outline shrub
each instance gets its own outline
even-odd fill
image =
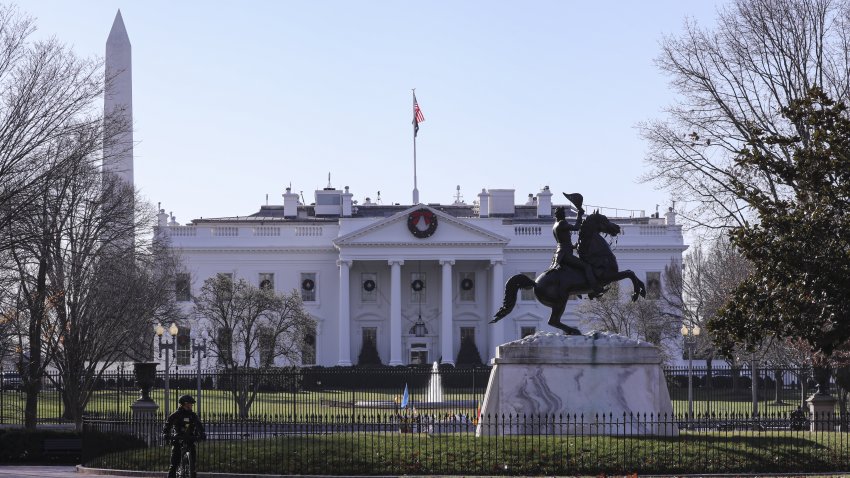
[[[83,433],[76,431],[44,430],[29,431],[22,429],[0,429],[0,463],[21,463],[70,464],[77,464],[92,458],[109,453],[146,447],[145,443],[139,439],[127,434],[89,431]],[[52,454],[44,451],[44,442],[48,439],[82,439],[82,448],[79,454]]]

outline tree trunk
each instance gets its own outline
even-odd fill
[[[731,374],[731,390],[733,395],[738,391],[739,385],[739,380],[741,371],[739,366],[732,366],[730,370]]]
[[[41,387],[41,383],[40,379],[30,379],[24,386],[26,397],[24,415],[24,425],[26,430],[35,430],[37,425],[38,415],[37,411],[39,394]]]
[[[779,405],[783,404],[781,397],[781,392],[783,383],[782,378],[782,372],[779,368],[774,370],[775,394],[774,404]]]
[[[713,371],[712,364],[712,360],[710,357],[706,359],[706,370],[705,385],[704,385],[706,389],[712,389],[712,381]]]

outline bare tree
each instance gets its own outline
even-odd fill
[[[56,160],[60,165],[36,201],[36,213],[11,223],[8,255],[15,266],[18,288],[17,314],[20,346],[27,351],[23,382],[27,393],[26,424],[34,426],[38,393],[47,367],[52,366],[60,373],[55,383],[65,404],[65,416],[81,426],[83,412],[98,378],[117,361],[143,358],[149,350],[144,339],[154,321],[174,319],[176,310],[171,296],[176,260],[170,249],[156,241],[161,237],[150,234],[154,221],[153,208],[136,198],[132,187],[113,175],[103,175],[92,157],[102,152],[104,127],[95,123],[87,129],[75,129],[55,144],[55,154],[76,158]]]
[[[669,77],[671,86],[679,95],[677,102],[666,109],[667,118],[643,123],[638,126],[650,149],[646,159],[650,169],[644,178],[671,192],[674,198],[683,201],[682,217],[692,226],[719,229],[746,224],[751,218],[748,200],[733,192],[731,178],[737,178],[775,198],[784,197],[788,192],[775,177],[758,168],[735,167],[733,160],[747,143],[767,154],[791,160],[788,147],[763,143],[752,132],[793,133],[806,137],[807,132],[802,125],[788,125],[781,120],[780,109],[795,99],[805,97],[812,86],[819,86],[834,99],[847,100],[850,92],[850,4],[845,0],[735,0],[732,4],[721,8],[714,29],[703,28],[691,21],[686,22],[684,34],[663,38],[657,63],[661,71]]]
[[[5,306],[15,320],[17,348],[21,349],[17,359],[26,393],[25,424],[29,429],[35,427],[38,396],[45,368],[52,357],[44,342],[51,309],[49,274],[52,266],[49,250],[50,240],[62,225],[50,220],[48,198],[61,188],[61,176],[79,163],[100,161],[97,151],[101,143],[84,140],[91,132],[104,132],[104,119],[99,108],[105,85],[101,61],[79,58],[57,40],[32,41],[30,37],[35,28],[33,20],[12,6],[0,6],[0,265],[7,292]]]
[[[307,334],[315,330],[315,320],[306,313],[299,292],[277,293],[270,289],[255,287],[243,279],[234,280],[223,273],[206,280],[199,294],[194,300],[194,310],[196,317],[205,323],[205,334],[210,344],[212,353],[225,373],[229,389],[238,407],[240,416],[246,418],[260,387],[263,372],[269,370],[279,360],[288,365],[299,365]]]
[[[54,39],[37,42],[29,40],[35,28],[34,21],[13,6],[0,5],[0,231],[7,231],[13,221],[32,214],[38,197],[45,191],[51,178],[62,165],[61,161],[75,161],[80,159],[66,155],[57,155],[55,149],[58,141],[74,129],[85,130],[102,122],[101,116],[97,114],[104,87],[104,80],[101,62],[78,58],[66,47]],[[8,249],[10,239],[21,239],[17,236],[0,233],[0,250]]]
[[[81,426],[83,412],[96,382],[106,370],[118,361],[144,359],[149,352],[148,341],[144,339],[154,323],[173,320],[178,316],[172,295],[177,260],[172,251],[159,242],[160,236],[151,235],[155,219],[152,207],[137,198],[131,186],[114,176],[102,176],[99,169],[86,162],[81,162],[61,177],[67,185],[60,196],[52,198],[50,217],[61,225],[50,238],[48,283],[51,311],[47,320],[46,348],[50,350],[61,380],[56,383],[64,401],[66,417]]]
[[[618,283],[611,283],[609,291],[597,300],[582,302],[579,308],[583,318],[583,323],[596,329],[615,333],[628,337],[643,340],[657,346],[664,357],[669,358],[671,353],[670,342],[678,335],[678,323],[671,314],[670,310],[662,300],[646,300],[632,301],[621,294]]]
[[[742,350],[729,357],[720,357],[714,344],[712,335],[707,325],[731,296],[732,292],[749,274],[749,264],[723,235],[710,240],[697,242],[684,257],[681,268],[671,267],[665,268],[665,299],[672,307],[680,299],[681,322],[687,325],[700,327],[701,333],[696,339],[694,354],[707,362],[707,386],[711,388],[712,366],[715,359],[722,358],[733,368],[733,385],[737,387],[737,378],[743,365],[741,359]]]

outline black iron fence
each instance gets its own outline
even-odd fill
[[[751,416],[743,414],[711,414],[696,418],[676,414],[520,416],[478,416],[444,412],[385,411],[374,409],[350,413],[241,417],[210,414],[205,418],[207,440],[198,443],[198,471],[227,473],[385,475],[414,474],[469,475],[564,475],[618,473],[676,474],[680,473],[819,472],[846,470],[850,465],[850,438],[845,417],[827,413],[794,421],[785,414]],[[161,419],[139,420],[125,415],[111,419],[86,420],[85,431],[118,432],[139,437],[147,445],[85,460],[89,467],[134,470],[166,471],[170,448],[160,435]]]
[[[303,369],[279,369],[261,372],[230,374],[215,370],[198,372],[185,370],[169,373],[159,372],[151,395],[160,406],[159,416],[176,408],[177,398],[184,394],[198,395],[199,414],[234,415],[248,417],[271,416],[327,416],[358,413],[367,410],[391,411],[400,407],[407,387],[409,405],[423,412],[474,415],[483,399],[489,376],[490,368],[465,369],[443,368],[437,373],[428,368],[389,367],[383,368],[315,368]],[[755,375],[749,368],[707,367],[666,367],[665,371],[674,413],[704,416],[720,413],[732,413],[752,415],[788,414],[798,409],[813,388],[811,371],[806,369],[757,369]],[[103,374],[95,383],[83,416],[89,418],[106,418],[124,413],[139,395],[131,369],[117,369]],[[57,375],[44,376],[38,407],[39,421],[45,423],[65,422],[71,419],[61,400],[62,381]],[[25,397],[18,382],[3,381],[0,385],[0,424],[23,423]],[[237,395],[256,390],[256,395],[248,394],[241,407]],[[840,397],[838,390],[834,387],[833,396]]]

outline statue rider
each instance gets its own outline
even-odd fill
[[[583,198],[581,194],[577,193],[569,194],[563,193],[566,198],[577,207],[577,219],[573,226],[566,221],[565,207],[558,207],[555,212],[556,221],[553,227],[553,233],[557,242],[557,246],[551,267],[553,269],[559,269],[565,266],[570,266],[584,272],[586,280],[592,291],[589,297],[594,298],[601,296],[605,289],[599,285],[590,265],[573,254],[574,247],[572,243],[571,231],[580,231],[584,213],[582,206]]]

